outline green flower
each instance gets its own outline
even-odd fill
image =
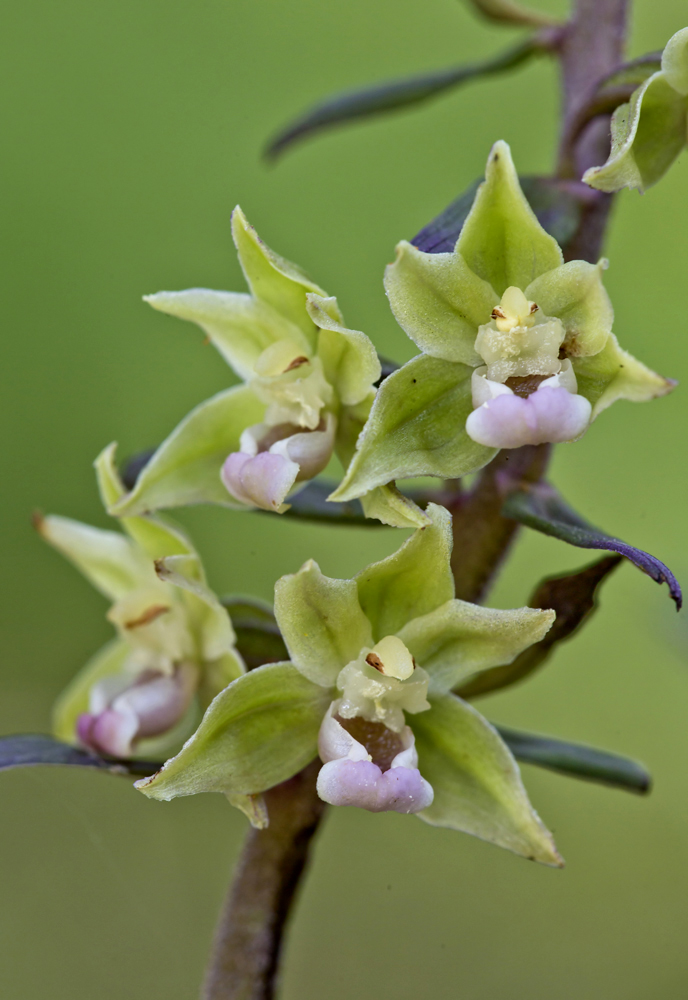
[[[557,242],[541,227],[522,192],[508,146],[501,141],[493,147],[487,165],[485,182],[480,186],[453,253],[428,254],[405,242],[398,245],[396,261],[387,268],[385,284],[392,310],[405,332],[423,352],[382,382],[344,481],[329,499],[346,501],[397,478],[424,475],[455,479],[489,463],[497,449],[575,439],[583,433],[592,419],[617,399],[645,400],[668,393],[675,383],[657,375],[620,348],[612,330],[613,310],[601,279],[606,260],[595,265],[578,260],[565,263]]]
[[[107,616],[119,636],[97,653],[58,699],[54,712],[54,733],[59,738],[117,758],[142,757],[171,752],[191,733],[198,720],[198,708],[205,710],[217,693],[244,673],[245,667],[234,645],[235,638],[229,615],[206,585],[202,564],[190,541],[177,526],[150,516],[125,518],[122,523],[126,534],[95,528],[63,517],[51,516],[35,519],[41,536],[71,560],[112,604]],[[124,491],[113,464],[112,445],[99,456],[96,465],[101,496],[106,506],[116,503]],[[167,556],[163,567],[158,561]]]
[[[417,814],[426,822],[467,832],[546,864],[561,864],[552,839],[529,803],[515,760],[495,730],[476,710],[451,692],[467,678],[513,659],[548,631],[555,613],[532,609],[490,610],[455,599],[450,565],[451,519],[444,507],[428,506],[429,526],[416,532],[394,555],[370,566],[349,581],[326,578],[315,563],[309,560],[298,573],[281,578],[275,588],[275,613],[291,660],[262,666],[237,679],[213,701],[196,733],[157,774],[136,784],[148,796],[162,800],[202,792],[255,796],[292,776],[319,754],[324,762],[318,781],[319,795],[330,803]]]
[[[187,416],[158,449],[140,475],[132,491],[111,508],[112,514],[131,516],[153,510],[200,503],[214,503],[241,509],[261,508],[282,513],[288,493],[322,471],[335,451],[348,464],[357,436],[369,412],[381,367],[372,343],[365,334],[345,328],[337,303],[294,265],[275,254],[260,239],[237,206],[232,215],[232,233],[250,293],[241,293],[196,289],[152,295],[146,299],[155,309],[198,324],[243,382],[202,403]],[[426,522],[421,511],[389,487],[366,499],[375,516],[399,526],[418,526]]]
[[[671,37],[662,54],[661,70],[652,74],[634,91],[629,102],[618,107],[614,113],[611,124],[612,144],[609,157],[604,165],[591,168],[584,174],[583,181],[593,187],[606,192],[614,192],[626,187],[642,191],[660,180],[684,148],[688,139],[688,28],[684,28]]]

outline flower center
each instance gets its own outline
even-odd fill
[[[264,422],[269,425],[293,424],[298,428],[316,429],[322,420],[322,409],[332,402],[333,392],[324,375],[322,363],[318,357],[309,358],[303,353],[303,349],[289,340],[282,340],[272,344],[262,352],[254,366],[254,375],[251,384],[260,400],[268,405]]]
[[[545,316],[538,308],[537,304],[528,300],[521,289],[512,286],[506,289],[499,305],[494,308],[490,322],[479,327],[479,331],[475,343],[475,349],[487,366],[486,376],[489,380],[504,383],[509,379],[533,376],[551,376],[559,373],[562,368],[558,350],[565,337],[565,330],[560,320]]]
[[[414,666],[413,658],[401,640],[392,635],[382,639],[372,650],[364,649],[356,660],[344,667],[337,680],[337,686],[342,695],[338,705],[338,714],[344,719],[360,718],[368,721],[382,724],[396,733],[400,733],[405,724],[404,711],[414,714],[428,709],[427,693],[429,678],[424,669]]]

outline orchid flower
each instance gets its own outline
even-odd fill
[[[255,796],[292,776],[319,754],[323,764],[317,781],[318,794],[330,804],[415,814],[428,823],[464,831],[546,864],[562,864],[551,837],[528,800],[516,762],[495,729],[470,705],[451,692],[469,677],[513,660],[521,651],[541,639],[554,621],[554,612],[533,609],[491,610],[455,599],[450,563],[452,518],[444,508],[430,504],[427,527],[417,530],[393,555],[367,567],[352,580],[326,578],[313,560],[277,582],[274,611],[291,661],[264,665],[237,679],[214,699],[195,734],[157,774],[136,783],[147,796],[162,800],[203,792]]]

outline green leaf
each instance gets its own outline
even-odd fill
[[[528,733],[521,732],[499,726],[497,731],[515,756],[520,761],[549,769],[561,774],[584,779],[628,791],[644,794],[650,791],[652,782],[651,776],[643,766],[633,760],[611,753],[586,746]]]
[[[346,122],[388,112],[422,102],[444,91],[474,79],[512,69],[545,50],[535,36],[484,62],[456,67],[388,82],[338,94],[311,108],[281,131],[273,138],[266,149],[268,158],[275,158],[296,142],[329,127],[336,126]]]
[[[342,483],[331,495],[331,500],[344,501],[360,496],[374,488],[402,478],[427,475],[456,479],[486,465],[497,452],[476,443],[466,434],[465,421],[473,409],[471,387],[472,368],[420,354],[383,381],[379,389],[367,423],[358,440],[357,449]]]
[[[310,352],[312,338],[305,337],[301,327],[292,322],[270,305],[247,294],[197,288],[178,292],[162,292],[143,297],[154,309],[172,316],[197,323],[240,378],[247,380],[253,376],[255,363],[265,349],[280,340],[289,340],[306,353]]]
[[[71,743],[75,741],[77,720],[80,715],[89,711],[89,702],[91,687],[104,678],[121,673],[131,653],[131,647],[121,639],[114,639],[94,655],[59,696],[53,708],[52,725],[53,732],[58,739]]]
[[[435,504],[429,504],[426,513],[431,523],[426,527],[419,529],[392,555],[369,566],[356,576],[360,604],[373,629],[373,636],[375,643],[387,636],[396,634],[412,619],[428,613],[452,598],[454,594],[454,584],[449,561],[452,547],[451,516],[445,508]]]
[[[202,403],[191,412],[162,444],[142,471],[133,490],[109,511],[117,516],[137,515],[162,507],[175,507],[201,503],[214,503],[236,509],[246,509],[229,495],[220,479],[220,471],[223,463],[230,453],[238,451],[241,433],[248,427],[261,422],[265,409],[248,386],[238,386],[222,392]]]
[[[630,103],[619,106],[612,117],[612,145],[609,158],[603,166],[590,168],[583,176],[583,181],[598,190],[613,192],[626,187],[642,191],[661,179],[686,144],[687,110],[686,98],[670,85],[664,72],[653,75],[633,93]]]
[[[361,609],[355,580],[338,580],[325,577],[314,560],[308,560],[297,573],[284,576],[275,584],[275,616],[294,665],[310,682],[327,687],[333,686],[341,669],[358,656],[362,648],[373,645],[370,624]]]
[[[611,551],[616,552],[628,559],[656,582],[668,584],[670,595],[680,610],[682,602],[681,587],[668,567],[655,557],[610,535],[591,525],[570,508],[551,485],[541,482],[526,489],[513,491],[507,498],[502,509],[502,515],[517,521],[543,533],[560,539],[578,547]]]
[[[0,770],[4,770],[27,766],[46,765],[54,765],[83,767],[98,770],[117,775],[148,775],[160,765],[140,760],[119,760],[104,758],[57,740],[45,734],[15,734],[0,738]]]
[[[528,602],[531,608],[552,609],[557,615],[551,628],[541,640],[525,649],[512,662],[481,673],[469,679],[456,690],[457,694],[465,700],[491,693],[519,682],[529,676],[549,658],[559,642],[568,638],[589,619],[596,607],[596,591],[599,586],[621,561],[621,556],[616,555],[606,557],[575,573],[547,578],[538,586]]]
[[[404,331],[423,352],[431,356],[476,367],[483,362],[474,347],[479,326],[489,322],[492,309],[500,301],[492,286],[473,272],[459,253],[425,253],[406,241],[397,244],[395,262],[387,266],[385,274],[385,287],[394,316]]]
[[[571,359],[578,384],[578,392],[589,400],[593,406],[592,419],[596,418],[601,412],[618,400],[623,399],[635,402],[643,402],[666,395],[676,387],[677,382],[657,374],[620,347],[616,335],[610,334],[604,348],[595,356]]]
[[[550,629],[555,619],[554,611],[525,608],[510,610],[497,610],[485,608],[453,598],[429,613],[408,622],[398,634],[419,665],[427,671],[431,679],[431,691],[444,694],[471,675],[511,662],[526,649],[541,640]]]
[[[259,237],[238,205],[232,215],[232,231],[241,266],[252,294],[261,302],[266,303],[292,323],[299,327],[311,345],[315,347],[315,328],[306,310],[306,295],[310,292],[326,297],[326,293],[307,276],[299,267],[273,252]]]
[[[456,248],[471,269],[480,277],[491,284],[498,296],[502,296],[507,287],[515,286],[523,290],[540,275],[562,264],[563,258],[557,243],[541,226],[522,192],[508,145],[500,141],[493,146],[487,162],[485,182],[479,187],[472,209],[463,227]]]
[[[468,833],[541,863],[558,867],[563,865],[552,838],[529,802],[518,768],[509,750],[493,727],[472,707],[451,694],[431,698],[432,710],[407,717],[415,735],[421,773],[434,789],[434,802],[418,816],[432,825],[448,827]]]
[[[138,546],[121,533],[99,529],[67,518],[52,515],[46,517],[36,516],[33,523],[42,537],[71,561],[99,591],[114,602],[130,591],[156,583],[152,560],[147,560]]]
[[[381,376],[381,366],[372,342],[364,333],[345,328],[336,317],[338,312],[335,299],[326,299],[310,293],[307,297],[308,314],[320,331],[318,339],[318,353],[323,363],[325,378],[335,389],[341,403],[350,406],[360,403],[369,395],[372,386]]]
[[[603,349],[611,332],[614,315],[612,304],[601,280],[601,273],[607,265],[606,259],[595,265],[576,259],[542,275],[525,290],[526,298],[537,303],[543,314],[560,319],[566,331],[566,352],[568,357],[578,357],[597,354]]]
[[[308,681],[289,663],[264,665],[240,677],[214,699],[196,732],[175,757],[169,760],[155,776],[136,783],[136,787],[149,797],[163,800],[203,792],[219,792],[228,795],[254,795],[290,778],[316,756],[318,731],[331,696],[320,687]]]

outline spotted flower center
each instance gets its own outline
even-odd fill
[[[506,383],[508,379],[557,375],[561,369],[559,350],[565,336],[565,330],[559,319],[545,316],[534,302],[528,300],[522,290],[513,286],[506,289],[499,305],[494,308],[490,321],[480,327],[475,343],[476,352],[481,356],[487,367],[486,377],[492,381]]]

